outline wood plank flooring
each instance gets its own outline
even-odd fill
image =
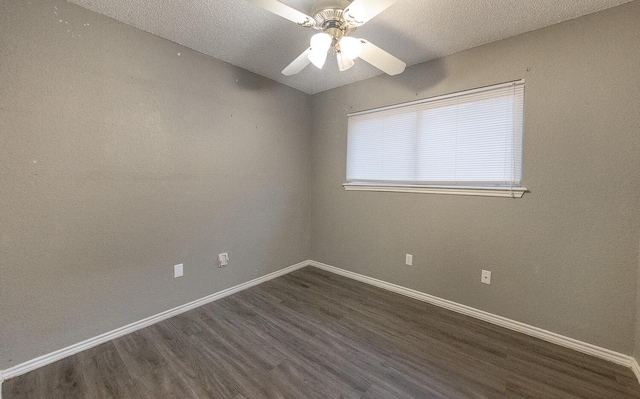
[[[401,399],[405,398],[614,399],[640,398],[640,386],[630,370],[580,353],[314,268],[308,267],[217,301],[10,380],[3,384],[4,399],[53,398],[224,398],[235,399],[294,398]]]

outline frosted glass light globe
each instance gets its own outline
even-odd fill
[[[327,57],[327,53],[332,43],[332,39],[330,35],[326,33],[322,32],[323,33],[318,33],[312,36],[310,43],[311,47],[311,52],[309,53],[308,58],[317,68],[321,69],[325,62]]]
[[[313,51],[328,51],[332,43],[332,39],[330,35],[326,33],[322,32],[313,35],[310,41],[310,44]]]
[[[337,60],[339,71],[342,72],[347,70],[354,66],[354,60],[346,56],[341,52],[337,52]]]
[[[341,38],[339,43],[340,49],[344,56],[353,60],[354,59],[358,58],[362,50],[362,42],[358,39],[349,36],[345,36]]]

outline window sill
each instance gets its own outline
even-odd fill
[[[509,187],[487,187],[453,186],[435,186],[401,185],[378,185],[366,184],[344,183],[343,186],[346,191],[364,191],[385,192],[408,193],[440,194],[445,195],[485,196],[492,197],[521,198],[528,189],[521,187],[507,188]]]

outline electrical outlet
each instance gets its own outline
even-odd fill
[[[406,254],[406,259],[405,261],[406,265],[411,266],[412,264],[412,255],[410,254]]]
[[[220,253],[218,256],[218,267],[220,268],[228,265],[229,260],[229,256],[228,253]]]
[[[174,278],[182,277],[183,275],[183,264],[176,264],[178,265],[174,265]]]
[[[491,271],[482,270],[481,281],[482,283],[486,284],[490,284],[491,282]]]

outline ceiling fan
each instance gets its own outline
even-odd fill
[[[311,63],[321,70],[331,49],[336,55],[339,71],[346,71],[354,65],[354,60],[359,58],[390,75],[397,75],[404,71],[407,64],[368,41],[351,36],[355,31],[357,27],[361,26],[393,4],[396,0],[319,0],[313,8],[312,16],[307,15],[277,0],[248,0],[251,2],[273,13],[289,20],[303,27],[311,28],[320,31],[311,37],[310,46],[281,72],[285,75],[290,76],[298,73]]]

